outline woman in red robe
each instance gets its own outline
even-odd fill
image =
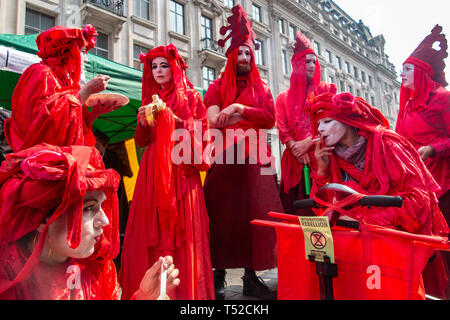
[[[307,197],[304,185],[305,183],[303,175],[304,166],[309,166],[311,161],[309,152],[313,142],[309,114],[305,108],[307,98],[317,87],[320,83],[321,71],[319,62],[309,39],[298,30],[296,43],[292,60],[292,66],[293,70],[290,80],[291,84],[289,89],[279,94],[276,103],[276,123],[281,142],[287,147],[283,154],[281,161],[281,173],[280,196],[284,209],[286,213],[295,213],[293,206],[294,201]],[[299,210],[298,214],[313,214],[306,210]]]
[[[444,88],[447,84],[443,71],[445,64],[442,60],[448,55],[446,51],[447,45],[445,35],[441,34],[442,28],[436,26],[431,33],[419,46],[409,58],[405,61],[401,75],[402,79],[402,85],[400,95],[400,109],[396,127],[396,131],[410,141],[420,154],[422,159],[442,190],[437,191],[437,196],[439,200],[439,205],[448,223],[450,223],[450,103],[450,92]],[[435,41],[441,41],[441,50],[437,51],[431,47]]]
[[[420,44],[403,65],[403,69],[401,73],[402,83],[400,94],[400,108],[397,120],[396,131],[410,141],[420,154],[422,159],[435,180],[441,188],[436,193],[439,202],[439,206],[448,224],[450,223],[450,93],[444,87],[448,85],[445,79],[444,70],[445,66],[444,59],[448,56],[447,49],[447,41],[441,27],[437,25],[432,31]],[[445,296],[445,288],[439,290],[433,289],[435,295]],[[435,50],[432,46],[435,41],[440,43],[440,51]],[[450,264],[450,255],[445,253],[447,264],[447,271]],[[432,272],[427,270],[426,280],[431,279]],[[449,292],[446,297],[450,297]],[[425,285],[430,282],[426,281]]]
[[[199,172],[208,170],[209,166],[203,161],[204,137],[207,130],[206,110],[198,92],[194,90],[186,76],[186,65],[175,46],[171,45],[154,48],[146,55],[141,55],[141,60],[144,64],[142,102],[144,106],[152,102],[153,95],[158,95],[166,104],[166,109],[158,112],[155,118],[156,124],[152,126],[146,121],[145,107],[140,107],[135,137],[136,143],[141,147],[146,147],[142,160],[130,209],[124,240],[119,277],[123,292],[123,297],[127,298],[138,288],[140,280],[151,263],[160,256],[172,255],[180,271],[181,285],[169,295],[173,299],[214,299],[213,279],[209,245],[209,221]],[[182,136],[184,140],[175,146],[171,138],[173,134]]]
[[[96,141],[92,131],[92,124],[99,115],[112,111],[117,106],[114,102],[103,105],[95,105],[90,113],[84,103],[90,95],[104,90],[109,80],[108,76],[100,75],[94,78],[81,88],[80,79],[84,64],[87,60],[87,52],[95,46],[97,32],[94,27],[87,25],[84,29],[56,26],[40,34],[36,40],[38,50],[37,55],[43,60],[39,63],[31,65],[21,76],[12,96],[12,117],[5,121],[4,128],[6,138],[13,151],[16,152],[40,143],[47,143],[60,146],[81,145],[95,146]]]
[[[16,300],[14,299],[100,300],[117,299],[121,296],[113,260],[119,250],[118,219],[118,205],[116,191],[120,178],[114,170],[106,170],[99,153],[95,148],[82,146],[62,147],[41,144],[8,156],[0,168],[0,299]],[[162,258],[147,272],[133,298],[138,299],[156,299],[159,295],[160,274]],[[179,282],[171,257],[166,257],[168,280],[168,291],[172,290]]]

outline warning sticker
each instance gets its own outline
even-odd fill
[[[328,256],[331,263],[335,263],[334,252],[334,248],[332,235],[328,219],[327,217],[299,217],[300,224],[302,228],[304,234],[305,242],[305,256],[308,261],[310,256],[315,256],[315,260],[318,261],[324,262],[324,256]]]

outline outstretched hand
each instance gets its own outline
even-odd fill
[[[158,261],[146,272],[141,282],[138,290],[136,293],[136,300],[156,300],[159,296],[160,292],[161,274],[161,266],[164,260],[164,270],[167,270],[166,291],[167,293],[171,291],[180,284],[180,279],[178,278],[179,270],[174,267],[173,260],[171,256],[167,256],[164,258],[160,257]]]
[[[330,161],[329,157],[332,153],[335,148],[333,147],[325,147],[321,148],[322,137],[320,139],[316,144],[315,148],[314,155],[317,161],[317,168],[318,166],[317,174],[320,176],[326,175],[325,174],[328,168]]]
[[[90,95],[101,92],[105,90],[110,79],[110,77],[106,75],[102,75],[100,74],[95,77],[88,82],[81,88],[79,92],[81,101],[81,104],[84,105],[89,97]]]

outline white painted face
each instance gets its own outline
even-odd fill
[[[318,130],[326,146],[330,147],[335,145],[340,142],[347,132],[348,126],[339,121],[329,117],[321,119],[317,122],[319,123]]]
[[[48,233],[47,244],[52,250],[52,260],[59,262],[64,262],[68,257],[82,259],[86,258],[93,254],[95,249],[95,244],[99,241],[102,234],[102,228],[108,225],[109,221],[102,208],[102,205],[106,197],[103,191],[87,192],[83,199],[83,212],[81,230],[81,238],[79,246],[74,249],[70,248],[67,243],[67,232],[68,214],[63,214],[50,225]]]
[[[154,78],[157,83],[163,87],[168,85],[173,79],[172,70],[169,62],[167,58],[163,57],[157,57],[152,60],[152,73]]]
[[[307,79],[308,81],[312,79],[313,79],[315,73],[316,65],[317,58],[315,54],[311,54],[311,53],[306,55],[306,67]]]
[[[403,65],[403,68],[400,74],[402,81],[403,87],[407,88],[408,89],[414,90],[414,72],[415,66],[412,64],[407,63]]]

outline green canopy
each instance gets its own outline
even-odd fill
[[[129,104],[108,114],[100,116],[94,123],[94,128],[108,135],[110,139],[110,143],[116,143],[133,137],[136,125],[137,110],[141,105],[141,97],[142,71],[135,69],[89,53],[86,67],[86,79],[87,81],[99,74],[109,75],[111,78],[105,92],[110,92],[126,95],[130,100]],[[35,40],[38,35],[16,35],[0,34],[0,45],[7,47],[11,47],[17,50],[34,54],[37,52],[37,46]],[[11,105],[11,97],[20,75],[16,73],[2,70],[0,70],[0,106],[10,109]],[[203,96],[207,90],[200,88],[194,88]]]

